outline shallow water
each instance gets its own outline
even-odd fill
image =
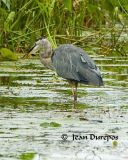
[[[64,160],[62,159],[71,160],[101,160],[99,159],[108,160],[123,160],[128,159],[128,82],[128,57],[104,57],[93,57],[95,61],[100,68],[101,69],[105,85],[104,87],[99,87],[79,85],[78,92],[78,112],[71,112],[73,101],[71,89],[65,80],[59,77],[53,72],[43,67],[39,60],[35,59],[24,60],[20,60],[16,62],[0,62],[0,159],[3,160]],[[58,127],[44,126],[40,124],[54,122],[62,125]],[[107,135],[114,135],[108,140],[101,138],[96,140],[96,136],[104,136]],[[67,140],[62,140],[62,134],[68,134],[63,136],[67,138]]]

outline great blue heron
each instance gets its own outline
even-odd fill
[[[87,54],[84,50],[71,44],[63,44],[58,47],[54,50],[52,50],[52,48],[51,44],[48,40],[47,38],[42,38],[37,41],[28,54],[31,53],[36,54],[34,53],[39,52],[41,62],[42,62],[44,66],[48,68],[56,71],[59,76],[67,80],[69,83],[71,85],[74,98],[74,108],[76,107],[77,99],[77,89],[78,83],[81,83],[89,85],[101,86],[103,85],[103,81],[99,70],[97,66],[96,66],[94,62]]]

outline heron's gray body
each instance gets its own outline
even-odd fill
[[[64,45],[60,45],[57,49],[54,50],[52,57],[52,63],[57,73],[57,74],[63,78],[70,80],[75,81],[79,83],[88,84],[99,86],[103,85],[103,83],[100,72],[98,68],[90,57],[86,54],[84,50],[80,48],[70,44],[62,44]]]

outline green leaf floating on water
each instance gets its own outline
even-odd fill
[[[51,123],[45,122],[44,122],[40,124],[40,126],[45,128],[50,127],[61,127],[61,124],[54,122],[49,122]]]
[[[33,160],[35,156],[35,153],[22,153],[24,154],[20,155],[19,159],[22,160]]]
[[[10,50],[6,48],[1,48],[0,51],[0,60],[11,60],[15,61],[19,58],[18,57],[15,53]]]
[[[118,146],[118,141],[114,140],[112,143],[112,145],[114,148]]]
[[[49,127],[49,123],[48,122],[44,122],[40,124],[40,126],[45,128]]]
[[[52,127],[61,127],[61,124],[55,122],[51,122],[50,125]]]

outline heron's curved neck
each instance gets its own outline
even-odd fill
[[[43,50],[44,51],[40,50],[40,59],[42,63],[46,68],[53,69],[51,57],[52,55],[52,47],[49,41],[47,39],[43,42],[42,46]]]
[[[40,56],[43,58],[50,58],[52,54],[52,48],[51,44],[47,39],[43,45],[43,52],[40,52]]]

